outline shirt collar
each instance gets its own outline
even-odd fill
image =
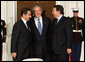
[[[26,24],[27,21],[21,17],[22,21]]]
[[[59,21],[62,17],[64,15],[62,15],[57,18],[58,20]]]
[[[39,19],[42,19],[42,16],[38,17],[40,18],[34,17],[35,21]]]

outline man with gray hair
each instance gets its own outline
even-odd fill
[[[47,52],[49,48],[47,48],[49,44],[48,39],[47,41],[48,37],[47,39],[48,35],[49,34],[47,34],[49,30],[50,19],[41,15],[42,14],[42,10],[41,6],[37,5],[36,4],[33,8],[33,15],[35,16],[32,17],[30,22],[31,34],[32,38],[31,36],[32,40],[32,52],[33,56],[31,57],[36,58],[40,58],[44,60],[44,61],[48,61],[48,57],[46,56],[48,56],[48,52]]]

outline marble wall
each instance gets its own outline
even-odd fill
[[[17,8],[16,1],[1,1],[1,19],[5,20],[7,27],[7,34],[6,43],[3,44],[3,53],[2,60],[4,61],[8,60],[6,61],[12,61],[12,59],[10,49],[11,44],[10,46],[11,42],[11,38],[12,30],[13,26],[17,19],[16,17],[17,13],[17,9],[16,11]]]

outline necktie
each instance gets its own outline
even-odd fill
[[[28,22],[26,22],[26,27],[28,30]]]
[[[38,19],[38,29],[41,36],[42,34],[42,29],[40,21],[40,19]]]
[[[26,22],[27,28],[30,32],[31,31],[30,27],[27,25],[29,25],[28,22]]]
[[[58,23],[58,19],[57,18],[53,21],[56,23]]]

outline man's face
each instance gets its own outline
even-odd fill
[[[58,17],[60,11],[57,11],[56,8],[53,8],[52,13],[54,18]]]
[[[76,17],[78,16],[78,12],[76,12],[72,14]]]
[[[31,11],[27,11],[27,14],[23,14],[23,16],[25,17],[25,21],[26,19],[28,22],[31,17]]]
[[[35,17],[39,18],[41,16],[42,12],[41,8],[39,7],[34,7],[34,13]]]

